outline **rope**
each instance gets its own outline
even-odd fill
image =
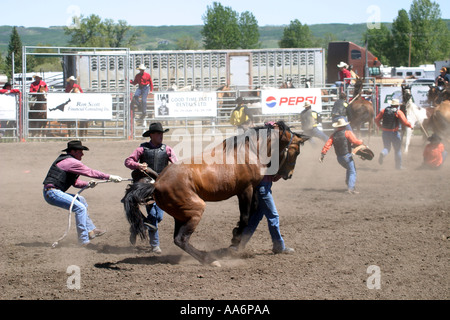
[[[52,248],[55,248],[59,243],[61,241],[66,237],[70,229],[71,225],[71,217],[73,206],[75,201],[82,192],[86,189],[91,188],[91,187],[88,183],[88,185],[80,189],[80,191],[74,196],[69,208],[68,218],[68,222],[66,230],[62,237],[61,237],[56,241],[52,244]],[[95,181],[95,186],[96,184],[112,182],[111,180],[102,180],[100,181]],[[127,181],[132,181],[132,179],[124,179],[120,182]]]

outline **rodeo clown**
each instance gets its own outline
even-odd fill
[[[79,243],[87,248],[91,240],[104,234],[106,231],[96,228],[89,216],[87,208],[88,204],[83,196],[78,195],[78,199],[74,201],[75,194],[65,193],[72,186],[76,188],[95,187],[96,182],[92,181],[89,182],[79,179],[80,175],[98,179],[109,180],[115,182],[121,182],[122,178],[118,176],[106,174],[96,170],[91,169],[81,162],[84,150],[90,150],[85,146],[83,146],[81,141],[76,140],[67,142],[67,149],[61,150],[67,154],[61,154],[52,164],[43,183],[44,187],[43,194],[45,201],[51,205],[69,210],[73,201],[73,213],[74,211]]]
[[[336,130],[329,138],[322,150],[320,159],[318,160],[322,163],[327,152],[333,144],[336,154],[338,163],[346,169],[346,183],[348,187],[347,193],[352,194],[356,194],[360,193],[355,190],[356,178],[356,170],[352,150],[352,144],[356,146],[364,145],[362,140],[358,140],[352,131],[345,128],[349,124],[345,119],[341,118],[336,121],[332,125]]]
[[[150,176],[155,179],[157,174],[161,173],[166,166],[177,161],[177,158],[172,148],[163,143],[163,135],[170,129],[163,129],[161,123],[151,123],[148,131],[143,133],[143,137],[150,137],[150,141],[143,143],[125,160],[124,165],[133,171],[132,175],[134,183],[145,176]],[[158,224],[163,220],[163,211],[154,203],[146,206],[147,216],[144,220],[144,225],[148,228],[148,232],[150,240],[151,252],[158,254],[161,253],[158,230]],[[130,233],[130,242],[134,244],[136,240],[136,234]]]

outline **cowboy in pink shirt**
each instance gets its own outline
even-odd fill
[[[84,197],[78,195],[76,200],[74,200],[75,195],[65,192],[72,186],[78,188],[95,187],[96,183],[93,181],[89,182],[79,179],[80,175],[103,180],[108,180],[116,182],[122,181],[121,177],[104,173],[90,168],[83,164],[80,159],[84,156],[83,150],[90,150],[82,145],[81,141],[76,140],[74,141],[69,141],[66,149],[62,150],[68,153],[61,154],[52,164],[43,183],[44,185],[43,195],[47,203],[68,210],[73,202],[73,211],[75,215],[76,224],[79,242],[83,246],[89,245],[91,240],[99,236],[103,235],[106,231],[96,228],[89,216],[87,209],[88,205]]]

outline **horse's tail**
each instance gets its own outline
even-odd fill
[[[126,190],[125,195],[121,201],[124,205],[124,208],[127,219],[130,224],[130,232],[134,235],[138,235],[143,239],[147,238],[143,221],[144,216],[140,209],[140,205],[145,205],[148,201],[152,199],[152,195],[154,191],[154,183],[149,183],[138,182],[128,185]]]

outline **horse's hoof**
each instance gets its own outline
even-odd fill
[[[217,261],[213,261],[210,265],[214,267],[221,267],[221,264]]]

